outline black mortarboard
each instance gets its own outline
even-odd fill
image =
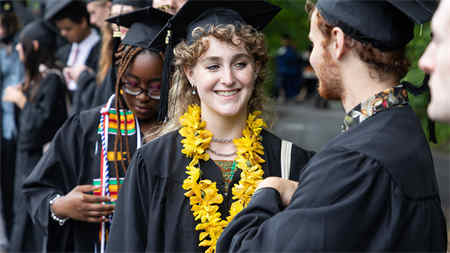
[[[147,7],[124,14],[109,18],[106,21],[117,24],[117,25],[129,28],[124,38],[121,43],[154,50],[160,52],[164,49],[165,46],[163,36],[158,36],[164,26],[172,16],[172,15],[151,7]]]
[[[14,12],[13,4],[12,1],[5,0],[1,0],[0,3],[0,14],[6,13],[10,13]]]
[[[152,6],[153,1],[151,0],[112,0],[112,4],[117,4],[128,5],[133,6],[137,8],[142,8],[150,6]]]
[[[197,27],[202,27],[206,28],[211,25],[246,24],[253,26],[256,30],[262,30],[278,13],[281,9],[279,7],[262,0],[189,0],[169,21],[163,30],[165,31],[158,36],[164,36],[167,44],[165,56],[161,95],[161,106],[159,120],[165,120],[167,113],[168,95],[171,67],[171,63],[173,56],[173,48],[175,44],[185,39],[189,44],[193,42],[192,31]]]
[[[19,37],[19,41],[20,40],[25,37],[31,40],[36,40],[39,42],[39,46],[45,48],[55,48],[56,46],[56,39],[58,35],[54,30],[50,28],[48,24],[43,20],[37,20],[28,24],[24,27],[20,33]]]
[[[349,36],[361,42],[370,43],[375,47],[384,51],[389,51],[403,48],[413,38],[414,32],[414,23],[421,24],[430,20],[438,4],[437,0],[379,0],[375,1],[359,0],[318,0],[316,6],[319,12],[328,23],[339,27]]]
[[[45,14],[44,18],[47,20],[49,20],[53,18],[54,16],[60,12],[66,7],[74,0],[47,0],[45,7]]]

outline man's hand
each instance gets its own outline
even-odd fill
[[[87,70],[91,71],[88,66],[83,65],[79,65],[77,66],[67,67],[63,69],[64,77],[65,75],[67,81],[71,81],[72,80],[76,82],[78,82],[79,77],[83,71]]]
[[[85,185],[79,185],[66,195],[60,198],[56,199],[51,207],[55,215],[62,218],[69,217],[76,220],[97,223],[109,220],[106,217],[114,211],[114,205],[110,204],[105,204],[101,203],[111,201],[110,198],[102,196],[96,196],[88,193],[100,188],[99,186]]]
[[[259,183],[257,189],[264,188],[273,188],[279,192],[280,194],[283,206],[286,206],[290,204],[292,196],[296,190],[298,186],[298,182],[280,178],[278,177],[268,177],[263,180],[263,181]]]

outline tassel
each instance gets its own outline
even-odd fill
[[[112,55],[111,76],[111,80],[114,85],[116,85],[117,77],[116,78],[117,73],[116,68],[116,59],[115,54],[117,51],[119,47],[121,40],[121,35],[120,31],[114,31],[113,34],[113,46]]]
[[[162,77],[162,84],[160,98],[160,108],[158,117],[158,121],[162,122],[166,121],[167,117],[168,109],[169,91],[170,87],[170,78],[172,70],[171,64],[173,57],[174,41],[173,43],[171,25],[169,21],[168,26],[167,34],[165,39],[166,47],[164,61]]]

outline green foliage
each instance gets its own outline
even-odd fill
[[[280,36],[284,33],[290,34],[299,52],[306,50],[310,44],[308,39],[309,27],[309,20],[308,15],[305,10],[305,6],[306,0],[268,0],[283,9],[265,30],[268,45],[269,53],[271,57],[269,64],[268,76],[265,88],[269,95],[272,90],[274,80],[274,65],[273,58],[276,54],[276,50],[281,46],[280,41]],[[414,39],[408,44],[408,57],[411,62],[411,68],[405,79],[415,85],[421,85],[425,73],[418,68],[418,61],[430,41],[430,26],[427,24],[422,26],[416,26]],[[422,121],[425,132],[428,134],[427,125],[427,114],[426,110],[428,103],[429,94],[417,96],[410,95],[410,103]],[[450,152],[450,125],[437,123],[436,126],[436,134],[438,139],[439,145],[434,147]]]

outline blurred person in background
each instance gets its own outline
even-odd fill
[[[9,238],[12,229],[13,217],[14,178],[15,170],[16,144],[16,140],[18,132],[18,109],[13,103],[2,101],[0,111],[0,127],[1,139],[0,150],[1,148],[0,159],[1,163],[0,170],[0,181],[4,212],[4,219],[6,223],[6,232]],[[3,93],[7,87],[19,84],[22,80],[24,75],[23,65],[20,61],[17,51],[15,50],[17,35],[21,27],[17,16],[14,11],[12,1],[2,1],[0,3],[0,40],[1,44],[0,53],[0,93]]]
[[[276,61],[277,75],[275,95],[279,100],[281,102],[287,102],[295,98],[298,93],[300,88],[301,77],[301,68],[300,59],[294,46],[290,34],[281,34],[281,47],[277,50]]]
[[[67,117],[66,88],[61,70],[56,66],[54,57],[56,48],[56,35],[43,20],[38,20],[27,25],[20,33],[16,47],[20,59],[23,63],[25,68],[25,78],[22,84],[8,87],[5,91],[3,99],[14,103],[21,109],[19,131],[17,143],[14,207],[14,220],[10,243],[10,252],[36,251],[43,251],[44,232],[32,223],[28,211],[28,207],[22,192],[22,187],[24,180],[31,172],[45,151],[46,145],[52,138]]]
[[[99,34],[95,29],[91,27],[89,15],[85,2],[76,0],[48,0],[46,7],[45,19],[50,21],[56,25],[61,35],[70,43],[57,50],[57,59],[61,64],[69,69],[72,67],[86,65],[95,72],[97,70],[99,55],[100,55],[101,39]],[[77,84],[66,68],[64,74],[69,91],[71,91],[72,99],[71,112],[75,112],[79,111],[78,105],[80,96],[76,94],[77,89],[82,95],[85,90],[77,88]]]
[[[75,95],[76,97],[78,111],[85,110],[104,104],[113,93],[114,95],[114,72],[112,68],[113,56],[113,51],[117,49],[115,45],[126,35],[128,28],[124,27],[119,27],[115,24],[105,22],[101,30],[102,32],[102,39],[101,52],[99,61],[98,70],[94,71],[86,65],[82,65],[66,69],[66,70],[83,92],[79,92]],[[114,0],[109,4],[111,7],[109,11],[111,16],[115,16],[133,11],[137,9],[153,5],[151,0]],[[96,3],[98,5],[106,0],[87,0],[89,1],[88,5]],[[117,43],[113,38],[113,33],[115,32],[120,33],[120,38],[116,39]]]

